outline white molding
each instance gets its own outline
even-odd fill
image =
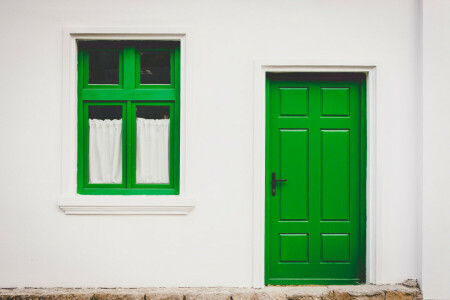
[[[68,215],[152,215],[184,215],[193,210],[194,206],[191,199],[183,198],[176,196],[144,196],[140,195],[132,196],[110,195],[94,196],[96,195],[78,195],[74,198],[61,198],[58,204],[61,210]]]
[[[85,206],[76,205],[74,206],[64,205],[60,205],[60,209],[67,215],[187,215],[193,208],[193,206],[126,206],[91,206],[93,205]]]
[[[186,166],[186,109],[189,100],[187,85],[186,63],[190,58],[191,53],[188,51],[187,40],[189,30],[185,28],[120,28],[112,27],[94,28],[79,27],[75,28],[63,28],[63,64],[62,115],[61,180],[61,196],[58,202],[59,208],[67,214],[175,214],[188,214],[194,206],[187,196],[185,182]],[[76,191],[77,153],[77,40],[100,40],[98,39],[133,40],[168,40],[180,42],[180,110],[180,194],[176,196],[89,196],[78,195]],[[189,37],[190,44],[192,39]]]
[[[253,279],[253,287],[258,288],[264,286],[265,213],[265,140],[266,100],[265,96],[266,84],[265,78],[267,72],[362,72],[367,74],[367,178],[366,186],[367,190],[366,198],[367,204],[366,267],[366,283],[378,283],[377,276],[380,269],[380,261],[377,257],[381,246],[378,242],[382,239],[377,238],[381,233],[381,223],[376,213],[380,210],[380,202],[376,201],[377,189],[379,189],[377,177],[380,169],[377,159],[378,148],[376,136],[380,122],[377,122],[377,96],[379,89],[379,82],[377,78],[377,72],[381,68],[379,63],[363,61],[346,61],[338,60],[334,61],[286,59],[267,59],[263,60],[256,60],[254,66],[254,118],[253,171],[254,175],[253,190],[253,265],[252,269]]]

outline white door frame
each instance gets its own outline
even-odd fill
[[[367,74],[367,161],[366,200],[367,204],[366,249],[366,283],[377,283],[376,275],[379,268],[379,262],[376,258],[381,246],[377,244],[380,224],[376,213],[379,209],[379,203],[376,199],[377,191],[377,174],[379,170],[379,164],[377,164],[377,146],[376,142],[377,126],[381,123],[377,121],[377,114],[376,97],[378,88],[376,76],[380,64],[355,62],[345,63],[341,61],[329,62],[315,62],[296,60],[286,60],[275,59],[271,60],[256,60],[254,67],[254,123],[253,168],[254,179],[253,184],[253,263],[252,270],[254,287],[264,287],[264,277],[265,225],[265,155],[266,105],[266,72],[341,72],[345,73],[352,72],[358,72]]]

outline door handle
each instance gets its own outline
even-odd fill
[[[276,194],[276,189],[277,183],[281,182],[285,182],[288,180],[286,179],[276,179],[276,174],[274,171],[272,174],[272,196],[275,196]]]

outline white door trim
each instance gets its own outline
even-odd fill
[[[379,63],[333,61],[329,62],[316,62],[297,60],[289,60],[271,59],[267,60],[256,60],[254,66],[254,132],[253,159],[253,172],[254,176],[253,187],[253,260],[252,265],[253,287],[264,287],[264,268],[265,230],[265,149],[266,105],[266,72],[360,72],[367,74],[367,172],[366,191],[367,211],[366,256],[366,283],[377,283],[377,275],[380,265],[376,255],[380,252],[381,246],[377,237],[381,234],[381,223],[378,219],[376,212],[380,211],[380,203],[376,199],[378,185],[377,174],[381,174],[377,160],[377,131],[380,122],[377,122],[377,103],[376,98],[379,87],[376,76],[380,68]]]

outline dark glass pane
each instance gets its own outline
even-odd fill
[[[89,54],[89,84],[119,84],[119,51],[91,51]]]
[[[144,51],[140,53],[140,59],[141,63],[140,70],[141,84],[170,84],[170,52],[150,52]]]
[[[116,119],[122,119],[122,106],[116,105],[90,105],[89,108],[89,119],[111,120]]]
[[[170,115],[170,107],[168,106],[153,106],[143,105],[141,106],[137,106],[136,116],[137,118],[152,119],[168,119]]]

